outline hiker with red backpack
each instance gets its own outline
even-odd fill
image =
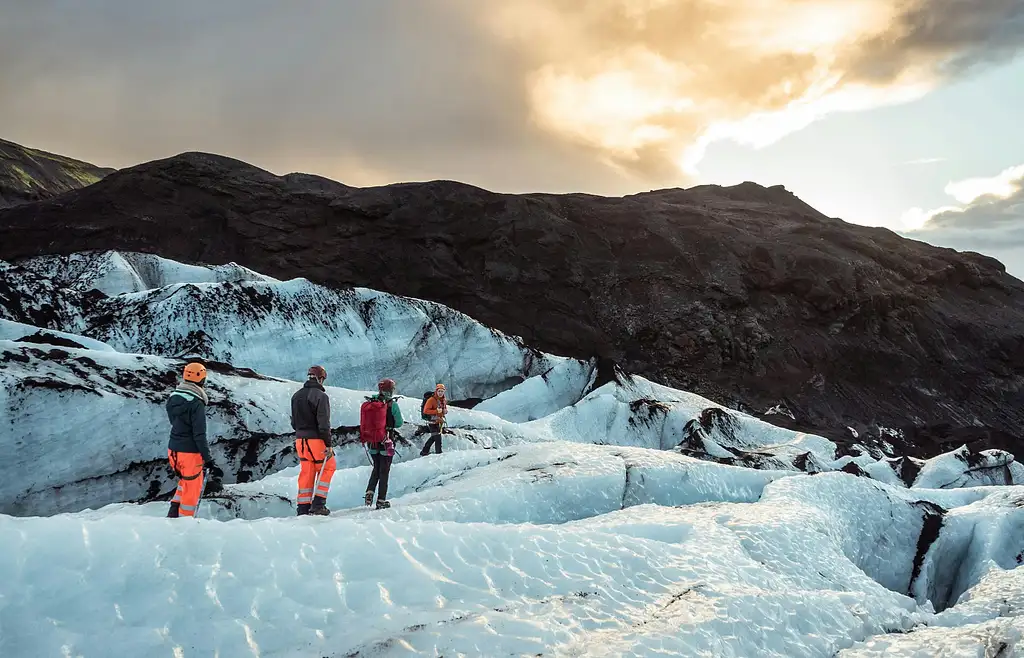
[[[360,409],[360,439],[365,445],[372,464],[372,469],[364,499],[364,504],[370,507],[375,491],[377,495],[376,509],[385,509],[390,507],[387,495],[390,470],[395,452],[394,443],[394,431],[404,423],[399,405],[395,396],[396,385],[393,379],[383,379],[378,384],[378,395],[366,398]]]
[[[421,411],[422,418],[428,421],[428,425],[431,436],[420,451],[420,456],[427,456],[432,445],[435,446],[435,454],[442,454],[442,434],[447,411],[446,390],[444,384],[438,383],[432,396],[426,398]]]
[[[308,369],[306,383],[291,398],[291,422],[296,438],[295,445],[300,464],[298,482],[297,515],[314,515],[327,516],[331,511],[325,506],[331,481],[336,469],[330,421],[330,400],[323,386],[328,374],[322,366],[314,365]]]

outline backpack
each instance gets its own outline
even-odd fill
[[[433,416],[429,415],[425,413],[426,405],[430,398],[433,397],[434,393],[433,391],[428,391],[423,394],[423,398],[421,408],[421,419],[427,421],[433,420]]]
[[[385,440],[387,434],[386,430],[387,414],[387,403],[381,400],[369,398],[360,406],[360,442],[365,443],[379,443]]]

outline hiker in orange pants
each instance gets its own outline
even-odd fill
[[[328,515],[330,510],[326,506],[331,480],[336,470],[336,463],[333,450],[321,440],[298,438],[296,442],[296,452],[300,461],[300,472],[298,480],[298,497],[297,501],[299,514]]]
[[[171,467],[179,477],[178,487],[171,502],[173,512],[167,515],[173,517],[184,516],[194,516],[202,492],[204,460],[199,453],[179,452],[168,450],[168,456]]]
[[[326,505],[331,480],[336,469],[330,423],[330,401],[324,387],[328,372],[321,366],[315,365],[308,369],[306,382],[293,396],[291,402],[291,422],[296,435],[296,452],[300,461],[300,473],[298,481],[297,515],[329,515],[330,511]]]
[[[208,398],[204,387],[208,373],[202,364],[194,362],[184,368],[182,380],[167,400],[166,409],[171,426],[170,438],[168,444],[168,457],[171,468],[180,480],[166,516],[173,518],[194,516],[203,490],[204,468],[209,471],[210,481],[207,486],[207,492],[212,493],[222,489],[223,472],[212,460],[207,439],[206,410]]]

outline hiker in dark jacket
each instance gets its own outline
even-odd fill
[[[168,456],[171,468],[179,478],[178,486],[167,515],[172,518],[194,516],[201,496],[204,490],[204,465],[211,477],[205,490],[212,492],[220,490],[223,472],[212,460],[206,434],[206,418],[205,414],[208,398],[204,388],[207,375],[205,367],[198,363],[189,363],[183,370],[183,380],[167,399],[166,408],[171,427],[168,449]]]
[[[298,480],[297,515],[330,515],[330,510],[325,506],[331,481],[336,469],[330,423],[330,402],[323,385],[328,373],[322,366],[314,365],[308,369],[308,379],[302,388],[294,394],[291,400],[291,422],[296,435],[296,452],[300,461],[300,472]]]
[[[369,507],[372,503],[375,490],[377,494],[376,509],[383,509],[390,508],[390,503],[387,498],[390,471],[394,455],[394,431],[402,426],[404,422],[399,405],[394,398],[396,383],[391,379],[383,379],[378,384],[378,395],[368,399],[387,403],[387,408],[385,425],[386,429],[386,440],[379,443],[368,443],[367,448],[372,464],[371,474],[364,497],[364,504]]]

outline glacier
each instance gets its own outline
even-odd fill
[[[331,385],[363,390],[372,389],[383,375],[404,383],[407,391],[432,391],[436,383],[444,381],[453,399],[487,399],[523,381],[558,369],[562,388],[578,399],[591,380],[596,364],[538,352],[525,346],[520,339],[502,334],[442,305],[360,288],[333,290],[302,279],[280,282],[233,264],[216,268],[187,266],[150,256],[108,252],[60,258],[42,257],[17,264],[49,284],[67,292],[62,306],[79,308],[76,319],[61,328],[99,340],[120,351],[165,356],[196,356],[253,369],[270,376],[294,379],[302,377],[312,362],[326,367]]]
[[[710,400],[626,373],[598,382],[595,362],[545,354],[439,304],[363,289],[331,290],[302,279],[280,281],[238,265],[183,264],[146,254],[105,252],[42,257],[0,265],[0,446],[7,448],[0,464],[0,656],[620,656],[1013,656],[1024,652],[1024,470],[1009,452],[960,449],[925,460],[891,454],[883,444],[839,445],[824,437],[785,429]],[[225,488],[202,498],[197,519],[164,519],[174,482],[166,467],[166,396],[190,357],[207,363],[211,449],[225,471]],[[328,498],[330,517],[295,517],[296,462],[288,417],[289,397],[312,361],[326,365],[339,467]],[[370,468],[357,436],[358,406],[384,374],[398,379],[404,417],[391,482],[392,509],[371,511],[360,504]],[[457,391],[440,455],[417,455],[428,431],[419,418],[421,393],[440,379]]]

